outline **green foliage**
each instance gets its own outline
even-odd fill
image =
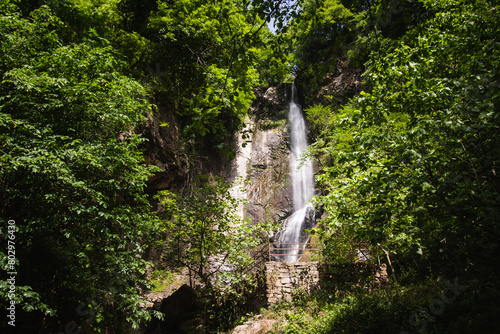
[[[349,264],[358,248],[368,248],[375,259],[387,263],[392,288],[371,293],[336,283],[322,285],[315,311],[304,311],[307,304],[300,300],[276,327],[275,333],[397,333],[418,331],[427,333],[462,332],[495,332],[497,325],[492,314],[499,311],[490,288],[498,285],[498,249],[499,183],[497,173],[500,154],[499,147],[498,86],[499,78],[498,19],[495,1],[473,1],[319,1],[304,2],[302,14],[290,24],[295,31],[298,81],[305,83],[305,101],[317,103],[320,87],[329,84],[323,74],[334,71],[336,79],[343,76],[335,67],[337,57],[350,56],[350,64],[364,67],[365,91],[337,110],[331,108],[328,95],[322,105],[313,105],[305,108],[314,142],[309,154],[318,157],[320,169],[316,179],[322,195],[317,198],[325,212],[319,226],[315,230],[324,243],[323,257],[328,262]],[[463,291],[442,309],[433,308],[441,302],[449,286],[443,279],[458,276],[463,283]],[[347,273],[340,270],[333,277],[347,277]],[[342,285],[342,293],[335,291]]]
[[[177,111],[182,117],[182,132],[185,139],[197,142],[203,139],[209,142],[215,147],[225,140],[232,132],[240,127],[254,96],[252,88],[258,83],[259,76],[256,67],[258,57],[263,56],[264,44],[264,32],[260,29],[264,23],[258,16],[252,15],[250,9],[240,10],[246,7],[239,1],[223,1],[216,4],[207,4],[203,1],[185,0],[172,3],[160,3],[156,12],[150,17],[148,27],[154,35],[155,51],[152,61],[162,64],[162,81],[158,88],[169,91],[171,100],[175,101]]]
[[[477,333],[483,331],[489,333],[495,333],[499,321],[492,315],[496,312],[489,307],[483,307],[487,297],[479,292],[474,283],[458,280],[444,281],[437,279],[430,279],[424,282],[414,285],[409,285],[397,294],[395,290],[376,291],[369,294],[359,291],[338,296],[330,295],[324,290],[319,290],[313,295],[304,300],[274,306],[271,310],[266,310],[266,317],[282,319],[275,326],[272,333],[396,333],[452,333],[458,328],[465,333]],[[476,301],[474,296],[481,296]]]
[[[345,8],[339,0],[326,0],[316,1],[308,0],[303,2],[300,15],[289,23],[289,37],[293,42],[293,51],[296,61],[295,71],[303,87],[303,92],[306,96],[317,90],[323,81],[327,73],[334,71],[337,57],[342,56],[342,51],[345,46],[352,38],[352,33],[350,30],[350,21],[353,15],[349,10]]]
[[[319,199],[327,213],[317,231],[325,242],[328,257],[345,250],[342,245],[360,241],[369,243],[373,251],[394,262],[393,274],[404,275],[406,282],[432,275],[447,277],[462,275],[476,279],[485,286],[498,284],[498,251],[496,239],[498,235],[499,182],[496,174],[500,157],[499,144],[498,90],[499,52],[497,40],[499,23],[490,1],[443,2],[425,2],[423,6],[432,7],[436,14],[420,25],[410,30],[383,53],[374,49],[366,65],[365,78],[372,88],[355,99],[329,118],[329,122],[312,150],[320,156],[323,170],[316,178],[324,193]],[[312,115],[321,114],[321,108],[311,108]],[[471,320],[468,326],[475,328],[479,323]]]
[[[325,303],[317,299],[312,299],[309,303],[315,306],[309,305],[309,309],[299,309],[286,314],[286,322],[273,331],[273,333],[288,333],[292,334],[311,333],[377,333],[381,332],[388,333],[399,333],[403,330],[409,316],[406,314],[420,307],[419,301],[414,298],[407,298],[403,301],[393,300],[387,300],[385,295],[377,293],[369,295],[363,294],[354,294],[341,298],[336,299],[335,302]]]
[[[275,120],[277,121],[271,120],[264,120],[260,122],[259,123],[259,129],[262,130],[268,130],[272,129],[283,128],[286,124],[286,119],[281,119],[283,120]]]
[[[329,121],[330,113],[332,112],[330,107],[322,105],[312,105],[314,106],[307,107],[304,111],[306,115],[309,125],[310,137],[314,138],[317,136],[327,128]]]
[[[205,311],[208,326],[213,329],[225,330],[244,313],[247,301],[257,289],[259,268],[254,267],[254,260],[252,253],[267,237],[271,227],[259,223],[252,226],[250,221],[237,216],[235,212],[239,203],[229,192],[230,185],[221,179],[207,176],[198,176],[192,185],[192,190],[183,194],[177,194],[167,191],[160,192],[159,197],[164,210],[164,232],[166,241],[164,255],[165,260],[171,261],[178,266],[187,267],[203,287],[202,293],[208,300]]]
[[[371,52],[381,54],[390,50],[394,41],[399,38],[410,28],[424,21],[430,15],[420,2],[411,0],[395,1],[390,0],[364,1],[316,0],[312,1],[306,0],[301,5],[301,11],[289,24],[290,28],[288,38],[294,42],[292,48],[295,58],[294,70],[305,97],[306,103],[318,103],[314,97],[320,89],[329,83],[331,75],[340,75],[339,70],[347,70],[346,64],[354,68],[363,68]],[[345,101],[353,96],[343,96]]]
[[[159,197],[165,211],[164,230],[168,237],[166,258],[172,259],[179,265],[189,268],[191,272],[195,273],[204,285],[223,290],[227,288],[227,284],[252,278],[245,274],[241,274],[252,264],[253,260],[249,251],[259,245],[267,230],[265,226],[259,223],[252,226],[246,221],[236,215],[235,211],[238,205],[238,201],[232,197],[229,191],[230,185],[221,179],[204,176],[198,176],[192,186],[192,192],[184,194],[177,194],[167,191],[160,192]],[[224,269],[229,267],[233,269],[229,271]],[[217,280],[213,280],[214,276],[217,276]]]
[[[151,317],[140,305],[138,289],[147,287],[142,277],[148,264],[141,253],[157,233],[167,240],[165,252],[181,265],[189,267],[207,287],[213,324],[236,316],[235,312],[247,299],[241,297],[255,286],[254,277],[244,270],[252,261],[247,250],[254,248],[264,236],[264,226],[250,226],[233,213],[237,203],[229,196],[228,185],[215,179],[200,178],[183,194],[163,192],[164,219],[161,223],[154,217],[143,188],[155,169],[145,166],[140,148],[145,140],[133,132],[151,110],[150,100],[174,112],[176,120],[159,126],[178,127],[184,143],[202,153],[215,148],[228,153],[228,138],[241,126],[254,95],[253,87],[285,81],[293,69],[307,85],[306,98],[324,82],[324,74],[336,72],[339,57],[350,56],[351,63],[365,67],[365,91],[338,110],[317,104],[306,109],[312,136],[317,139],[310,153],[318,156],[321,169],[317,179],[322,194],[318,199],[326,213],[317,232],[325,244],[324,258],[338,262],[354,251],[357,241],[369,245],[373,255],[390,264],[393,283],[398,276],[405,284],[418,277],[447,277],[462,274],[470,279],[472,292],[450,308],[461,314],[460,323],[475,328],[497,310],[491,288],[498,285],[499,156],[499,20],[494,1],[342,1],[329,0],[296,2],[227,0],[209,4],[196,0],[168,1],[49,1],[42,3],[1,0],[0,5],[0,179],[1,217],[16,220],[16,268],[19,272],[16,298],[26,333],[42,327],[60,330],[72,319],[85,329],[122,332]],[[361,295],[339,301],[339,306],[319,319],[300,313],[289,315],[287,332],[313,331],[314,326],[326,331],[377,332],[403,329],[397,319],[408,316],[404,302],[417,307],[403,286],[399,290],[401,300]],[[276,15],[277,36],[269,32],[265,24]],[[6,226],[1,225],[0,240],[6,241]],[[0,293],[2,308],[9,299],[5,292]],[[480,315],[467,315],[468,308],[476,308]],[[278,126],[279,122],[268,122],[265,127]],[[224,263],[235,271],[221,270]],[[447,327],[443,321],[434,331]],[[215,258],[220,265],[209,265]]]
[[[123,75],[121,65],[110,47],[94,46],[90,42],[65,44],[58,34],[64,25],[45,5],[33,12],[29,18],[22,18],[13,4],[1,16],[1,47],[0,66],[2,75],[0,86],[0,140],[2,144],[0,163],[1,219],[14,219],[18,228],[16,246],[17,268],[19,280],[20,307],[29,313],[17,315],[26,320],[19,326],[28,333],[43,325],[56,330],[70,321],[78,321],[77,326],[91,326],[97,331],[112,328],[119,330],[128,326],[138,327],[139,322],[150,317],[140,306],[139,292],[136,287],[145,284],[140,278],[148,264],[140,257],[148,235],[156,229],[156,222],[144,193],[145,183],[155,170],[144,165],[140,145],[145,141],[130,131],[143,121],[150,110],[143,87],[132,79]],[[6,229],[4,225],[0,230],[5,241]],[[83,315],[78,305],[86,305]],[[3,308],[7,299],[2,295]]]
[[[1,217],[17,221],[19,242],[16,267],[19,273],[17,302],[24,311],[21,331],[33,332],[43,327],[55,331],[62,330],[72,320],[79,328],[99,332],[124,332],[129,326],[136,327],[151,316],[140,305],[138,289],[147,287],[142,278],[148,263],[142,259],[142,251],[161,228],[144,192],[145,186],[155,169],[144,165],[141,148],[145,140],[135,133],[152,109],[151,101],[175,115],[175,121],[161,122],[159,126],[179,127],[182,141],[205,154],[207,148],[229,152],[228,139],[241,125],[253,97],[253,89],[256,85],[282,81],[288,74],[290,55],[275,53],[277,41],[265,26],[271,15],[278,15],[281,23],[286,13],[281,3],[262,1],[224,1],[213,4],[192,0],[168,2],[124,0],[80,1],[17,1],[1,0],[0,5],[0,179]],[[241,268],[248,264],[249,257],[237,252],[259,240],[245,238],[256,231],[258,227],[229,232],[228,221],[233,217],[225,212],[217,226],[242,243],[235,243],[226,260]],[[218,239],[215,233],[212,240],[219,246],[229,247],[229,238]],[[224,273],[219,273],[221,281],[237,279]],[[8,296],[1,294],[1,304],[6,305]],[[5,241],[6,229],[1,227],[1,240]],[[225,291],[229,295],[239,296],[243,292]],[[212,246],[202,250],[210,254],[215,250]]]
[[[152,274],[149,282],[153,288],[151,292],[163,291],[174,282],[176,275],[172,272],[166,269],[161,270],[157,269]]]
[[[63,41],[84,42],[91,40],[94,45],[111,44],[126,63],[126,71],[141,82],[162,108],[172,109],[178,114],[184,142],[199,151],[216,148],[227,152],[227,139],[232,135],[232,131],[239,129],[254,96],[253,89],[258,84],[280,83],[290,73],[290,54],[279,52],[275,36],[268,31],[266,21],[272,15],[278,15],[275,8],[270,11],[265,7],[275,4],[235,0],[219,1],[216,5],[193,0],[166,2],[126,0],[86,1],[47,1],[49,9],[65,22],[66,29],[60,31]],[[285,11],[280,9],[280,15],[285,15]]]

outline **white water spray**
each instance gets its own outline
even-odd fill
[[[294,213],[285,221],[282,233],[279,239],[282,248],[298,248],[302,227],[305,221],[308,211],[312,209],[312,205],[308,203],[315,191],[314,184],[314,175],[312,163],[309,159],[302,159],[301,156],[308,146],[305,121],[303,117],[301,108],[296,102],[296,88],[292,85],[292,96],[289,108],[289,115],[288,115],[290,127],[291,149],[290,163],[291,169],[291,179],[293,191],[293,195]],[[294,262],[298,260],[300,251],[298,250],[288,250],[283,260],[286,262]]]

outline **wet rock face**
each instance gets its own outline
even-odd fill
[[[293,211],[293,199],[289,173],[289,135],[287,125],[287,118],[288,104],[285,100],[285,87],[272,88],[258,95],[252,111],[253,115],[252,137],[251,135],[252,147],[251,154],[248,162],[247,185],[247,195],[248,203],[245,208],[245,217],[250,219],[254,222],[279,222]]]
[[[316,209],[311,206],[312,207],[307,207],[307,212],[306,214],[304,223],[301,230],[301,237],[300,242],[302,243],[309,239],[309,236],[306,231],[312,229],[316,224],[316,219],[317,213]]]
[[[257,140],[253,144],[259,146],[253,152],[249,167],[250,171],[249,176],[250,184],[248,190],[248,196],[247,215],[253,222],[276,222],[289,215],[293,208],[293,202],[292,191],[288,174],[289,170],[288,151],[282,130],[277,128],[276,133],[270,132],[273,130],[259,131],[258,129],[254,136]]]
[[[304,217],[304,222],[301,227],[300,232],[300,234],[298,242],[300,243],[304,243],[308,242],[310,237],[307,232],[307,231],[311,229],[315,226],[316,222],[316,212],[315,208],[311,206],[307,206],[306,209],[306,213]]]

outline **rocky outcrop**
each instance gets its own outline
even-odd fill
[[[244,180],[249,181],[247,199],[250,201],[243,211],[243,216],[251,218],[253,222],[262,221],[276,222],[289,215],[292,198],[288,180],[289,168],[288,157],[289,153],[288,140],[287,116],[290,85],[282,85],[265,90],[255,89],[256,98],[249,112],[250,116],[246,121],[247,126],[242,133],[234,133],[233,143],[236,148],[237,159],[230,160],[219,152],[202,151],[196,154],[187,153],[182,141],[178,124],[174,111],[166,108],[169,104],[165,101],[157,101],[158,107],[149,118],[145,125],[138,130],[147,140],[144,144],[144,156],[146,164],[156,166],[161,170],[148,180],[148,193],[153,194],[160,190],[183,191],[193,176],[199,174],[209,174],[222,176],[231,182],[244,174]],[[248,145],[246,149],[241,146],[242,142]]]
[[[168,108],[172,104],[165,101],[165,97],[158,96],[155,109],[148,117],[147,122],[136,131],[148,140],[144,144],[144,158],[146,164],[158,167],[160,171],[155,173],[148,181],[148,193],[153,194],[161,190],[167,189],[176,192],[180,192],[190,185],[190,181],[197,175],[202,174],[215,175],[230,179],[232,164],[228,154],[221,151],[206,142],[201,142],[195,149],[192,143],[187,143],[186,138],[182,138],[182,130],[180,129],[178,116],[175,112],[175,108]],[[236,145],[237,133],[231,138],[227,138],[225,143],[228,147]]]
[[[348,66],[347,61],[338,59],[335,66],[335,71],[328,73],[324,78],[323,85],[313,98],[316,100],[321,100],[326,99],[337,108],[348,100],[347,99],[359,93],[361,89],[361,78],[362,70],[359,68],[353,68]]]
[[[163,299],[160,308],[160,312],[164,314],[164,320],[160,326],[163,333],[181,334],[186,333],[196,333],[199,326],[203,326],[203,321],[200,317],[202,306],[198,300],[195,291],[187,285],[183,285],[175,292],[167,298]]]
[[[363,71],[361,68],[353,66],[346,59],[338,58],[330,71],[323,76],[322,81],[314,85],[311,82],[312,77],[304,76],[298,76],[295,82],[305,96],[303,102],[304,108],[316,104],[331,105],[335,111],[342,105],[346,103],[349,99],[358,94],[362,89],[362,80],[361,75]]]
[[[372,283],[370,289],[375,289],[386,286],[389,283],[387,271],[387,265],[384,263],[379,266],[374,275]]]
[[[281,84],[276,87],[271,87],[264,91],[260,88],[256,88],[254,91],[256,97],[251,107],[250,113],[256,116],[257,119],[272,119],[281,118],[280,112],[287,109],[290,98],[290,90],[291,84]]]
[[[145,151],[144,156],[146,165],[153,165],[159,167],[160,171],[148,180],[148,186],[150,194],[164,189],[175,190],[181,190],[188,177],[189,163],[188,159],[180,143],[179,131],[175,117],[171,111],[164,109],[158,109],[149,117],[146,123],[140,131],[147,141],[144,145]]]
[[[253,148],[249,167],[248,182],[248,203],[246,206],[246,216],[255,222],[277,222],[289,215],[292,210],[293,204],[293,200],[291,188],[289,180],[289,164],[287,143],[286,136],[286,129],[284,125],[274,129],[266,130],[258,129],[258,122],[254,131],[252,144]]]
[[[236,327],[230,334],[263,334],[271,332],[275,323],[279,322],[274,319],[266,319],[261,315],[257,315],[248,321],[244,324]]]

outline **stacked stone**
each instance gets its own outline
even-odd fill
[[[273,304],[281,300],[292,301],[294,292],[298,291],[306,293],[310,293],[316,289],[319,285],[319,277],[318,262],[299,262],[295,263],[269,262],[266,265],[266,271],[267,299],[269,304]]]

